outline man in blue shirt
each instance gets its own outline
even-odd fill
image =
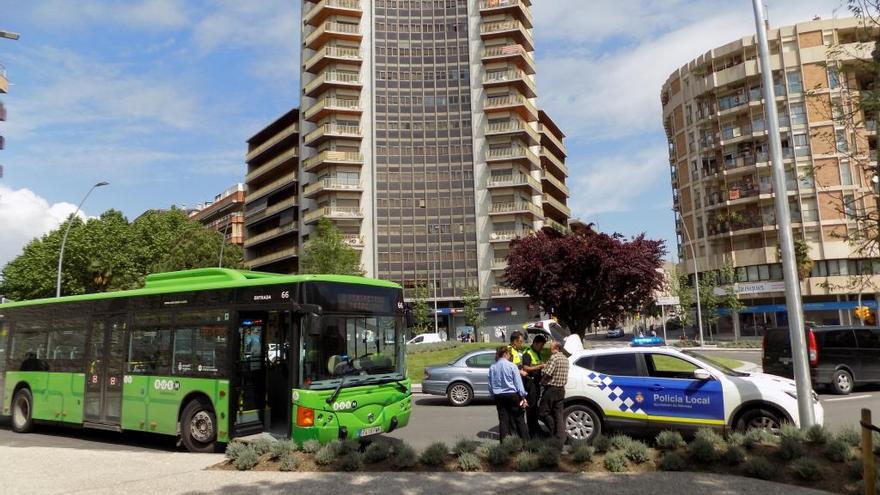
[[[509,346],[498,347],[496,354],[496,361],[489,369],[488,380],[490,397],[494,398],[499,418],[499,435],[501,440],[510,435],[516,435],[525,440],[530,439],[525,419],[525,409],[528,405],[526,399],[527,393],[524,388],[518,367],[510,361],[511,353]]]

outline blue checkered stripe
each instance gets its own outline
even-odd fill
[[[647,416],[647,413],[641,409],[635,397],[630,397],[630,395],[614,383],[613,377],[591,371],[588,375],[588,379],[598,386],[599,390],[603,393],[615,408],[622,412],[645,415]]]

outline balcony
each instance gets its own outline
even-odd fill
[[[269,207],[256,210],[245,210],[245,221],[246,225],[251,225],[268,218],[275,214],[297,206],[297,201],[295,197],[284,200]]]
[[[556,136],[553,132],[543,126],[542,125],[541,131],[542,141],[542,145],[546,147],[552,147],[559,154],[566,156],[567,154],[567,149],[562,140]]]
[[[482,53],[482,59],[484,63],[506,62],[515,64],[520,69],[529,74],[536,74],[536,68],[535,62],[532,56],[522,45],[514,44],[499,46],[493,46],[485,48]]]
[[[523,146],[514,146],[499,148],[490,148],[486,153],[486,162],[521,162],[528,163],[537,167],[540,163],[536,155],[527,148]]]
[[[327,97],[320,100],[304,111],[304,117],[306,121],[317,122],[332,114],[353,115],[359,115],[363,112],[358,99],[346,99],[334,97]]]
[[[360,127],[356,126],[330,123],[318,126],[318,128],[310,132],[305,136],[304,141],[305,145],[314,147],[325,140],[332,138],[341,138],[360,139],[362,136]]]
[[[359,24],[349,23],[345,23],[334,21],[327,21],[317,26],[306,38],[304,43],[308,49],[316,50],[332,39],[338,39],[352,41],[360,41],[362,36]]]
[[[484,74],[483,79],[483,86],[488,87],[513,86],[523,95],[529,98],[535,98],[537,95],[535,83],[527,73],[519,69],[510,69],[503,71],[495,71]]]
[[[337,220],[359,220],[363,218],[363,213],[360,207],[325,206],[306,213],[303,221],[307,224],[311,224],[315,223],[321,218],[327,218]]]
[[[248,204],[266,195],[281,189],[297,181],[297,177],[295,173],[291,173],[254,190],[249,190],[245,197],[245,203]]]
[[[512,173],[501,175],[491,175],[487,183],[487,188],[491,189],[524,187],[541,192],[541,187],[539,182],[528,174],[510,172]]]
[[[297,255],[297,247],[281,250],[245,261],[245,267],[252,269],[256,267],[266,265],[278,261],[298,256]]]
[[[552,174],[545,170],[542,175],[542,180],[548,183],[560,193],[566,196],[570,196],[570,192],[569,188],[565,184],[565,183]]]
[[[533,122],[538,120],[538,111],[534,104],[522,95],[510,95],[501,97],[491,97],[487,98],[483,109],[487,112],[499,111],[500,112],[515,112],[519,115],[521,119],[527,122]]]
[[[569,228],[561,223],[556,221],[551,218],[545,218],[544,223],[544,227],[549,227],[561,233],[566,234],[570,233]]]
[[[490,234],[489,238],[490,242],[508,242],[512,240],[534,234],[533,230],[526,228],[519,228],[517,229],[507,229],[493,230]]]
[[[303,23],[314,26],[319,25],[329,17],[339,15],[343,16],[360,18],[362,15],[361,5],[359,0],[321,0],[315,4],[307,11],[303,14]]]
[[[5,148],[5,137],[1,135],[0,136],[0,150],[6,149]]]
[[[751,126],[741,126],[737,127],[729,127],[721,130],[721,138],[719,144],[723,145],[732,144],[752,137],[752,130]]]
[[[358,181],[352,181],[330,177],[325,177],[315,182],[308,185],[304,188],[303,194],[305,197],[312,198],[324,193],[348,191],[357,192],[362,192],[363,188]]]
[[[505,215],[530,214],[543,219],[544,216],[541,207],[534,204],[529,201],[520,200],[518,201],[513,201],[494,203],[491,205],[489,213],[491,215]]]
[[[295,232],[297,228],[297,223],[295,222],[274,228],[256,235],[247,237],[244,243],[244,247],[248,248],[261,243],[281,236],[288,233]]]
[[[351,88],[361,88],[361,82],[359,73],[331,70],[322,72],[306,85],[304,89],[306,96],[314,97],[332,87]]]
[[[530,8],[531,2],[522,0],[481,0],[480,5],[480,14],[486,16],[491,16],[503,14],[516,16],[530,30],[533,26],[533,20]]]
[[[362,57],[358,48],[331,46],[326,46],[318,50],[315,54],[308,58],[304,64],[304,71],[316,74],[326,66],[331,63],[339,63],[360,65],[362,62]]]
[[[502,271],[506,269],[508,265],[507,258],[493,258],[492,267],[491,265],[492,270],[497,270]]]
[[[539,144],[540,140],[538,133],[532,126],[525,122],[520,120],[512,120],[505,122],[489,123],[486,128],[486,136],[506,136],[521,137],[525,138],[529,145],[535,145]]]
[[[293,123],[268,140],[250,151],[246,155],[246,161],[251,161],[257,156],[280,142],[286,138],[297,134],[298,130],[298,123]]]
[[[567,218],[571,216],[571,212],[570,208],[552,196],[547,194],[543,194],[542,200],[545,210],[549,207],[554,210],[558,214]]]
[[[6,121],[7,117],[7,112],[5,106],[1,100],[0,103],[0,121]]]
[[[5,68],[1,63],[0,65],[0,94],[8,93],[8,81]]]
[[[279,167],[292,161],[295,161],[298,157],[299,151],[297,147],[294,147],[254,169],[245,176],[245,181],[250,182]]]
[[[529,297],[520,293],[514,289],[498,285],[492,285],[492,296],[495,297]]]
[[[335,165],[363,165],[363,154],[353,152],[331,151],[328,150],[303,160],[301,166],[304,172],[310,172],[315,171],[324,166]]]
[[[567,167],[562,160],[561,160],[554,154],[547,149],[541,149],[541,164],[546,168],[550,168],[553,174],[559,176],[568,177],[569,173]]]
[[[530,52],[534,50],[534,43],[532,35],[521,21],[513,19],[498,21],[488,22],[481,24],[481,36],[483,39],[504,38],[511,38]]]

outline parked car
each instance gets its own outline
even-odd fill
[[[664,429],[687,430],[708,427],[718,430],[760,428],[778,431],[784,421],[799,425],[797,394],[794,380],[758,373],[744,373],[732,370],[708,357],[689,351],[679,351],[668,347],[630,348],[583,350],[572,355],[565,398],[565,423],[569,439],[573,441],[591,441],[598,435],[608,430],[625,430],[640,434],[655,433]],[[811,400],[817,424],[823,424],[825,412],[814,391]]]
[[[625,330],[621,327],[617,327],[615,328],[611,328],[607,330],[606,337],[609,338],[620,338],[625,336]]]
[[[543,335],[547,340],[547,342],[556,341],[562,344],[563,348],[568,355],[583,349],[583,344],[579,335],[569,332],[571,331],[554,320],[549,319],[547,320],[541,320],[524,325],[527,336],[527,343],[531,341],[537,334]],[[544,359],[549,359],[550,350],[550,346],[546,345],[544,352]]]
[[[418,335],[411,339],[407,343],[408,345],[413,344],[418,344],[435,343],[444,341],[440,333],[426,333]]]
[[[480,350],[466,353],[444,365],[429,366],[425,368],[422,384],[422,392],[426,394],[446,396],[450,404],[457,407],[466,406],[476,398],[489,398],[488,381],[488,374],[489,368],[495,361],[495,350]]]
[[[828,386],[837,394],[846,395],[851,393],[855,385],[870,383],[880,383],[880,329],[861,326],[820,326],[808,325],[805,330],[811,378],[814,387]],[[793,378],[793,364],[789,328],[772,328],[765,332],[762,345],[763,352],[762,363],[764,372],[789,378]]]

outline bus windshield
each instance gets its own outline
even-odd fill
[[[324,315],[311,320],[311,326],[304,338],[303,376],[302,387],[310,389],[320,389],[335,388],[344,379],[344,386],[352,386],[393,381],[404,379],[403,360],[401,356],[403,336],[403,323],[400,316]]]

